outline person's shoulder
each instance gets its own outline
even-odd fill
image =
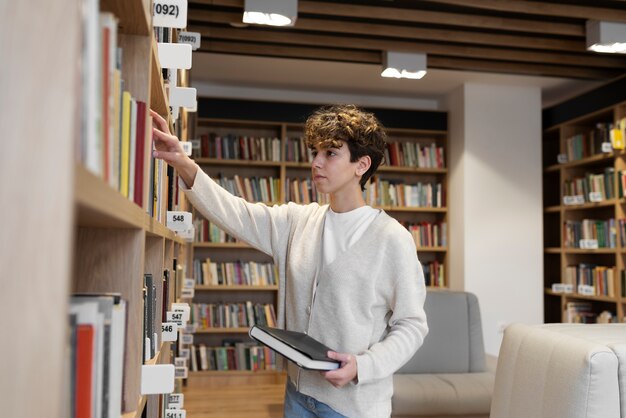
[[[412,234],[396,219],[386,213],[386,212],[382,211],[379,215],[381,217],[380,222],[382,222],[381,228],[379,228],[379,233],[377,239],[379,239],[381,243],[384,242],[388,245],[393,247],[398,246],[414,245],[414,240]]]
[[[312,218],[324,216],[328,208],[328,205],[320,205],[319,203],[315,202],[307,204],[302,204],[291,202],[289,202],[281,206],[286,207],[293,217],[298,218]]]

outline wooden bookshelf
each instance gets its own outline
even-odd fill
[[[608,124],[614,124],[626,116],[626,102],[622,102],[552,126],[544,131],[543,137],[544,163],[543,175],[544,191],[544,308],[546,322],[562,322],[567,320],[566,310],[569,302],[588,302],[594,315],[607,310],[614,315],[617,321],[623,321],[626,314],[624,302],[621,296],[625,290],[621,278],[626,265],[626,249],[619,244],[624,239],[619,232],[619,220],[626,218],[626,210],[624,198],[619,196],[619,172],[626,169],[625,150],[617,150],[583,154],[583,158],[573,158],[573,150],[578,150],[578,145],[573,138],[582,135],[589,138],[594,130],[597,137],[601,136],[600,129],[608,129]],[[566,267],[571,266],[580,266],[581,264],[614,267],[612,290],[614,297],[603,294],[588,295],[577,293],[556,293],[552,291],[552,284],[566,282]],[[581,221],[586,219],[605,221],[614,218],[616,233],[614,247],[592,249],[567,247],[565,243],[565,221]],[[564,193],[565,181],[586,176],[587,173],[604,175],[603,183],[611,185],[606,187],[609,192],[606,199],[598,202],[587,202],[580,204],[565,204]],[[557,154],[568,154],[568,162],[557,163]],[[594,281],[595,289],[600,288],[599,284]]]
[[[271,177],[281,179],[280,202],[265,202],[269,205],[284,203],[289,200],[285,197],[285,183],[287,179],[305,179],[310,175],[311,163],[299,161],[268,161],[201,157],[195,154],[195,161],[210,175],[216,179],[220,176],[231,178],[235,175],[242,177]],[[302,137],[304,128],[302,124],[266,121],[199,118],[195,130],[195,138],[199,138],[204,134],[227,135],[231,134],[256,138],[279,138],[281,151],[285,149],[288,140]],[[278,286],[210,286],[196,284],[194,301],[201,303],[229,300],[240,302],[245,298],[276,304]],[[203,260],[208,257],[214,262],[244,260],[242,261],[271,262],[270,258],[244,243],[193,242],[193,258]],[[381,179],[403,179],[408,184],[414,184],[418,181],[441,182],[446,191],[448,170],[446,163],[445,168],[424,168],[382,165],[377,172]],[[417,223],[425,220],[431,222],[448,222],[448,207],[435,207],[387,206],[374,205],[375,208],[382,209],[403,222]],[[447,151],[447,133],[443,131],[400,129],[387,128],[389,140],[393,142],[406,142],[435,143]],[[201,377],[204,384],[209,384],[229,378],[236,380],[241,377],[241,373],[251,379],[258,379],[262,376],[272,372],[242,372],[234,371],[204,371],[190,372],[190,382],[196,382]],[[220,345],[221,339],[226,339],[238,334],[246,334],[249,329],[208,328],[195,331],[195,343],[214,346]],[[431,262],[435,260],[443,264],[446,275],[448,271],[448,246],[418,246],[417,251],[422,262]],[[194,219],[201,218],[200,214],[194,212]]]
[[[81,117],[85,112],[82,96],[89,91],[82,85],[83,3],[70,0],[62,0],[50,7],[34,2],[15,3],[10,17],[3,19],[2,37],[12,42],[3,43],[0,48],[8,66],[8,74],[20,75],[19,83],[7,83],[3,103],[2,122],[11,138],[0,158],[0,189],[8,222],[2,235],[1,263],[8,278],[1,302],[3,315],[17,318],[5,331],[18,337],[2,348],[0,387],[11,401],[5,408],[5,415],[59,418],[69,416],[70,381],[69,336],[69,298],[72,293],[120,293],[126,302],[127,315],[123,371],[123,407],[118,416],[157,418],[160,402],[158,396],[140,396],[142,356],[143,310],[142,290],[144,273],[153,273],[160,291],[164,269],[172,269],[173,259],[184,260],[188,245],[147,212],[147,207],[140,207],[87,168],[79,159],[82,138]],[[123,49],[123,86],[137,99],[148,103],[167,103],[153,42],[151,22],[151,2],[144,0],[102,0],[100,11],[112,11],[119,20],[118,45]],[[167,343],[148,364],[169,362],[171,357]],[[34,21],[38,22],[36,30],[17,35]],[[51,79],[50,68],[63,69]],[[157,318],[161,314],[162,292],[159,296]],[[158,112],[167,117],[167,105]],[[148,186],[149,178],[144,176],[144,187]]]

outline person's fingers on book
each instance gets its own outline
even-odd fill
[[[323,372],[322,374],[326,380],[330,382],[334,386],[339,388],[347,384],[355,379],[357,375],[357,367],[356,358],[350,354],[344,353],[338,353],[330,350],[326,355],[330,358],[341,362],[341,366],[339,369]]]
[[[154,158],[158,158],[163,160],[168,164],[174,167],[176,167],[179,160],[181,156],[180,153],[176,152],[158,151],[153,151],[153,156]]]
[[[153,128],[153,137],[155,148],[160,151],[181,151],[179,142],[177,138],[161,131],[157,128]]]
[[[154,110],[150,109],[150,114],[153,119],[162,131],[168,133],[169,135],[169,127],[166,120],[160,115],[156,112]]]

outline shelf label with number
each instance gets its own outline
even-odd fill
[[[581,295],[594,296],[595,294],[595,288],[592,286],[581,284],[578,287],[578,293],[583,294]]]
[[[155,0],[153,4],[153,27],[163,27],[183,29],[187,26],[187,0]]]
[[[563,204],[566,205],[573,205],[574,203],[574,197],[572,196],[564,196],[563,199]]]
[[[184,329],[184,332],[189,333],[194,333],[196,332],[198,328],[198,324],[196,323],[187,323]]]
[[[589,194],[589,198],[590,202],[600,202],[603,200],[602,193],[600,192],[590,192]]]
[[[193,289],[195,286],[195,279],[191,278],[185,278],[183,282],[183,289]]]
[[[169,322],[174,323],[179,327],[185,327],[184,314],[183,312],[176,312],[168,311],[166,315],[167,320],[168,324]]]
[[[188,377],[188,368],[187,366],[184,366],[180,367],[175,367],[175,378],[180,379],[187,379]]]
[[[579,241],[579,245],[581,249],[599,249],[598,242],[596,239],[582,239],[580,240]]]
[[[165,418],[186,418],[186,411],[183,409],[166,409],[165,412]]]
[[[183,231],[178,232],[178,235],[187,242],[193,242],[195,235],[195,228],[192,224],[192,226],[190,229]]]
[[[178,333],[178,324],[174,322],[163,322],[162,325],[162,340],[165,342],[172,342],[177,341]]]
[[[563,164],[568,162],[568,159],[567,154],[562,153],[557,155],[557,161],[559,164]]]
[[[178,35],[178,42],[191,45],[192,49],[194,51],[200,48],[201,38],[201,34],[198,32],[191,32],[181,31]]]
[[[166,225],[170,230],[179,232],[184,231],[192,227],[192,215],[190,212],[180,211],[167,211]]]
[[[573,293],[573,286],[572,284],[558,283],[553,283],[551,287],[553,292],[556,293]]]
[[[181,298],[186,299],[191,299],[193,298],[195,294],[195,289],[193,288],[189,289],[187,288],[183,288],[181,292]]]
[[[180,302],[174,302],[176,303],[172,303],[171,307],[174,312],[183,312],[183,320],[187,323],[190,319],[190,307],[188,303]]]
[[[604,142],[601,144],[601,148],[602,152],[607,153],[609,153],[613,151],[613,147],[611,143],[612,142]]]
[[[169,394],[167,398],[167,409],[182,409],[184,406],[184,394],[180,393],[172,393],[174,394]]]
[[[182,333],[181,336],[181,342],[182,344],[191,345],[193,344],[194,338],[193,334]]]
[[[181,357],[186,357],[184,358],[190,359],[190,349],[188,348],[180,348],[179,351],[178,351]]]
[[[185,357],[175,357],[174,362],[175,367],[187,367],[187,363],[188,359]]]

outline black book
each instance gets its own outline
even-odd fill
[[[304,333],[285,330],[259,325],[255,325],[250,329],[249,334],[252,338],[272,349],[289,360],[293,362],[303,369],[312,370],[333,370],[340,367],[340,362],[327,357],[327,352],[333,350],[311,337]]]

